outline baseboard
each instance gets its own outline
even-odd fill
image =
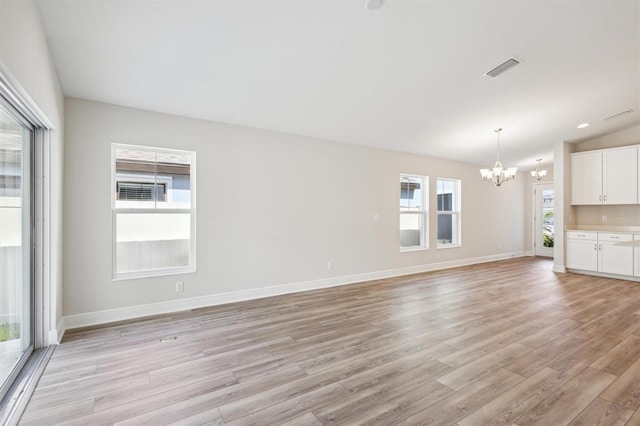
[[[314,290],[374,280],[471,265],[526,256],[526,252],[514,252],[414,266],[410,267],[359,274],[266,287],[174,300],[163,302],[119,308],[65,316],[61,322],[63,326],[62,331],[57,331],[57,337],[61,338],[65,330],[138,318],[236,302],[251,300],[305,291]]]
[[[65,319],[63,316],[58,323],[56,329],[49,331],[48,337],[48,341],[49,345],[55,345],[60,343],[66,329],[65,324]]]
[[[606,278],[610,278],[628,281],[640,282],[640,277],[631,276],[606,273],[569,268],[566,268],[566,272],[602,277]]]
[[[49,330],[49,345],[55,345],[59,344],[62,340],[62,336],[63,336],[66,329],[65,324],[64,317],[62,317],[56,326],[55,330]]]
[[[553,272],[562,273],[566,273],[567,271],[566,267],[564,265],[560,265],[554,264],[553,268],[552,269]]]

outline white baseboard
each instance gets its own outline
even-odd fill
[[[552,269],[553,272],[562,273],[566,273],[567,271],[566,267],[563,265],[557,265],[555,263]]]
[[[63,336],[66,329],[65,326],[65,318],[63,317],[57,325],[56,329],[49,331],[48,338],[48,345],[54,345],[59,344]]]
[[[508,259],[526,256],[526,252],[521,251],[443,262],[427,264],[410,267],[366,273],[266,287],[174,300],[163,302],[112,309],[65,316],[61,323],[63,327],[62,331],[57,331],[57,337],[61,338],[65,329],[70,329],[114,322],[205,307],[269,297],[356,283],[457,267]]]

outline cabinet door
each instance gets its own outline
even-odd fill
[[[598,272],[632,276],[634,271],[633,252],[633,247],[617,246],[615,242],[598,242]]]
[[[598,259],[597,242],[594,240],[581,240],[567,239],[567,267],[570,268],[588,271],[597,271],[597,263]]]
[[[603,188],[602,173],[602,150],[595,152],[591,152],[575,153],[571,155],[571,203],[575,205],[602,204],[602,192]]]
[[[630,148],[622,148],[603,151],[603,204],[637,204],[638,200],[638,148],[634,146]]]
[[[639,277],[640,277],[640,248],[639,246],[635,246],[634,248],[633,246],[634,254],[634,276]],[[640,240],[640,235],[634,235],[634,239],[635,241]]]

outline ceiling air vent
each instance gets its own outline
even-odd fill
[[[603,119],[606,121],[622,116],[630,113],[634,110],[631,109],[617,113]]]
[[[519,64],[520,62],[513,58],[511,58],[497,66],[489,71],[487,71],[484,75],[489,77],[494,78],[511,68]]]

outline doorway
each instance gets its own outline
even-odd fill
[[[34,138],[33,128],[8,104],[0,101],[0,398],[1,400],[33,350],[33,329],[34,323],[33,294],[33,228],[34,220],[33,207],[32,150]]]
[[[554,225],[554,203],[555,193],[553,183],[541,183],[534,185],[534,254],[537,256],[553,257],[553,250],[555,240]]]

